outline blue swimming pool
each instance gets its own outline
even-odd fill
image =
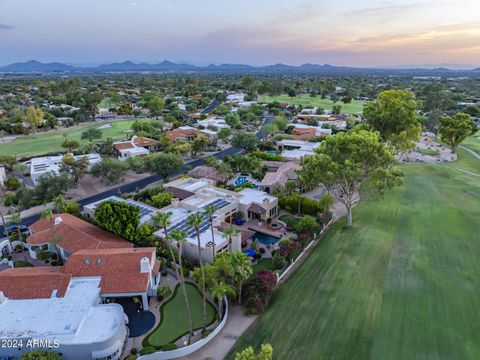
[[[243,254],[244,252],[247,256],[251,257],[255,257],[254,256],[256,253],[256,251],[252,249],[247,249],[249,250],[243,250]]]
[[[247,177],[245,176],[239,176],[235,181],[235,186],[241,186],[248,182]]]
[[[256,232],[253,237],[253,239],[257,240],[260,243],[264,245],[272,245],[278,242],[279,240],[279,238],[273,236],[258,232]]]
[[[275,151],[266,151],[265,153],[269,155],[278,155],[279,153]]]

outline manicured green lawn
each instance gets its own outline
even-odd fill
[[[475,173],[480,174],[480,160],[475,157],[471,154],[465,150],[461,148],[457,148],[458,161],[453,162],[445,163],[445,165],[450,167],[463,169]]]
[[[479,236],[480,202],[480,182],[478,177],[463,173],[446,164],[422,164],[401,166],[405,174],[404,185],[382,198],[362,202],[354,211],[354,228],[347,230],[342,221],[333,226],[305,262],[277,292],[270,307],[253,328],[240,338],[232,353],[251,345],[258,349],[261,343],[269,342],[273,345],[275,359],[478,359],[480,352],[480,240]]]
[[[416,149],[415,151],[423,155],[432,156],[438,156],[439,154],[439,152],[435,150],[427,149]]]
[[[65,139],[63,134],[68,133],[68,138],[72,140],[77,140],[84,144],[88,143],[88,140],[81,140],[81,136],[82,132],[89,128],[97,128],[103,125],[111,124],[111,128],[102,129],[103,139],[110,137],[115,140],[119,140],[126,137],[125,130],[128,130],[136,120],[110,120],[108,121],[98,121],[94,123],[83,124],[66,129],[62,129],[44,134],[40,133],[34,136],[29,136],[21,137],[13,142],[5,144],[0,144],[0,155],[32,156],[55,152],[64,150],[61,145]]]
[[[158,348],[163,345],[174,342],[183,335],[188,333],[188,317],[186,312],[184,296],[181,288],[177,286],[174,295],[168,302],[163,304],[161,310],[161,321],[159,325],[143,342],[144,347],[150,345]],[[202,297],[200,292],[194,285],[187,283],[186,288],[192,311],[193,326],[196,330],[202,326]],[[212,304],[207,301],[207,325],[215,321],[216,311]]]
[[[253,274],[257,274],[262,270],[267,269],[265,270],[273,271],[277,270],[276,267],[273,262],[272,258],[263,258],[254,265],[253,266]]]
[[[292,98],[286,95],[276,96],[260,96],[259,100],[262,102],[268,103],[276,101],[282,103],[287,103],[297,105],[309,106],[316,107],[320,107],[327,110],[332,110],[332,106],[335,104],[331,100],[327,99],[323,99],[319,96],[315,97],[311,97],[307,94],[302,94]],[[361,114],[363,111],[364,102],[355,100],[354,100],[349,104],[345,104],[341,102],[335,103],[342,106],[341,113],[352,114]]]
[[[476,134],[472,135],[465,140],[462,144],[463,145],[480,154],[480,132],[479,130]]]

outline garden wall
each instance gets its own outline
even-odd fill
[[[297,257],[281,274],[277,275],[277,286],[284,282],[303,261],[306,256],[311,250],[318,242],[321,238],[323,234],[329,227],[334,221],[333,215],[332,218],[318,234],[315,239],[308,244],[305,248]]]

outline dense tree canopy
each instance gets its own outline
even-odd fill
[[[469,136],[476,132],[476,127],[470,115],[463,113],[458,113],[454,116],[444,116],[440,118],[440,127],[439,132],[443,141],[451,147],[452,153],[455,153],[458,146],[460,144]]]
[[[392,187],[401,183],[400,179],[401,173],[391,168],[395,164],[394,149],[381,142],[378,133],[361,130],[356,132],[340,133],[326,138],[318,150],[318,155],[307,158],[304,166],[300,174],[302,181],[309,186],[323,185],[330,191],[339,194],[339,200],[345,207],[347,211],[347,226],[352,226],[352,215],[351,210],[353,206],[360,198],[360,191],[367,188],[381,194]]]
[[[140,212],[138,208],[123,202],[107,200],[98,205],[95,210],[95,221],[100,227],[121,237],[130,241],[135,241],[136,237],[137,229],[140,223]]]
[[[388,90],[379,94],[376,101],[366,105],[364,109],[364,116],[370,128],[375,131],[378,131],[382,140],[394,146],[398,152],[405,152],[414,148],[421,132],[421,125],[416,112],[418,105],[413,95],[410,91],[402,90]]]

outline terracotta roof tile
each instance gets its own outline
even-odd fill
[[[79,277],[100,276],[101,280],[100,284],[101,294],[139,293],[147,290],[150,274],[140,272],[140,260],[145,257],[148,257],[152,272],[160,268],[160,263],[157,264],[155,258],[155,248],[151,248],[109,249],[81,250],[70,256],[64,268],[65,272],[70,274],[74,277]],[[154,263],[152,267],[152,258]]]
[[[72,276],[63,272],[61,267],[27,267],[25,268],[14,268],[5,270],[0,272],[0,289],[8,299],[40,299],[51,298],[53,290],[57,290],[56,297],[63,297],[65,294]]]
[[[63,237],[58,246],[66,250],[71,254],[82,249],[122,248],[132,248],[133,244],[115,235],[101,229],[89,223],[70,214],[55,214],[53,219],[60,218],[62,219],[58,225],[54,225],[55,237]],[[29,227],[33,234],[26,239],[27,243],[34,245],[39,245],[48,243],[53,238],[51,222],[46,219],[40,219]]]
[[[196,129],[174,129],[176,130],[171,130],[166,132],[165,135],[171,139],[176,140],[180,138],[195,137],[202,135],[202,132]]]

